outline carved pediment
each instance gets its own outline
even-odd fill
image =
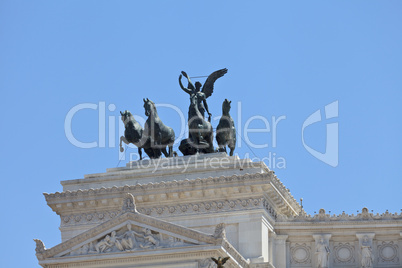
[[[149,250],[158,250],[166,248],[183,247],[221,243],[225,233],[223,224],[218,225],[214,235],[210,235],[181,226],[138,213],[136,209],[134,198],[131,194],[126,194],[123,204],[122,213],[115,218],[108,221],[54,247],[49,249],[45,249],[42,241],[36,240],[37,246],[36,250],[38,259],[41,260],[53,258],[82,255],[91,255],[111,253],[119,253]]]
[[[37,244],[36,251],[38,260],[43,261],[52,259],[86,255],[95,257],[100,255],[133,253],[143,251],[159,251],[164,249],[186,247],[196,247],[200,245],[213,245],[222,244],[225,237],[225,224],[220,224],[217,226],[214,234],[206,234],[195,230],[171,223],[139,213],[136,209],[134,196],[128,193],[124,196],[124,200],[121,214],[115,218],[105,222],[50,249],[45,249],[43,242],[39,240],[35,240]]]
[[[103,235],[94,239],[90,239],[73,247],[69,251],[58,254],[54,257],[72,256],[92,254],[99,254],[125,252],[129,252],[160,249],[167,248],[191,246],[205,244],[205,242],[201,242],[194,239],[185,237],[181,235],[172,235],[167,233],[160,229],[154,227],[150,228],[149,226],[139,225],[132,221],[128,221],[106,231],[106,235]]]

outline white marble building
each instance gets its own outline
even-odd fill
[[[61,222],[60,226],[62,243],[47,250],[42,241],[36,240],[36,254],[40,265],[47,268],[82,267],[162,267],[166,268],[217,267],[210,257],[230,257],[224,267],[273,267],[277,268],[298,267],[402,267],[402,214],[385,213],[374,215],[365,208],[358,215],[328,215],[322,208],[316,216],[307,215],[289,191],[263,162],[252,162],[218,153],[212,154],[130,162],[127,167],[108,169],[106,173],[86,175],[83,179],[62,181],[63,193],[44,194],[48,205],[60,216]]]

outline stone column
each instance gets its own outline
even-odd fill
[[[248,222],[243,222],[239,223],[239,252],[247,259],[249,257],[252,263],[261,263],[269,261],[268,237],[269,229],[265,223],[261,219]]]
[[[274,262],[275,257],[274,248],[274,240],[276,235],[275,232],[274,232],[270,230],[268,236],[269,236],[268,241],[268,259],[271,264],[275,263]]]
[[[278,267],[283,267],[283,268],[287,267],[286,241],[288,237],[288,235],[276,235],[274,245],[275,243],[274,256],[275,254],[274,262],[274,266],[280,268]]]

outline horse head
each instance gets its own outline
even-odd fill
[[[156,110],[155,105],[152,101],[147,98],[148,99],[143,99],[144,103],[145,115],[148,116],[149,116]]]
[[[121,119],[124,124],[124,125],[133,119],[133,117],[130,111],[126,110],[123,112],[120,111],[121,117]]]
[[[229,101],[226,99],[225,99],[222,105],[222,109],[223,113],[228,113],[230,111],[231,107],[231,101]]]

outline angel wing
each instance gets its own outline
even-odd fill
[[[230,257],[226,257],[222,259],[222,265],[226,263],[226,261],[230,259]]]
[[[225,68],[216,71],[209,75],[207,79],[202,88],[202,92],[205,94],[206,98],[207,98],[212,95],[214,87],[214,84],[217,79],[223,76],[227,73],[228,70]]]
[[[212,257],[211,259],[217,264],[218,264],[218,260],[216,260],[216,259]]]

